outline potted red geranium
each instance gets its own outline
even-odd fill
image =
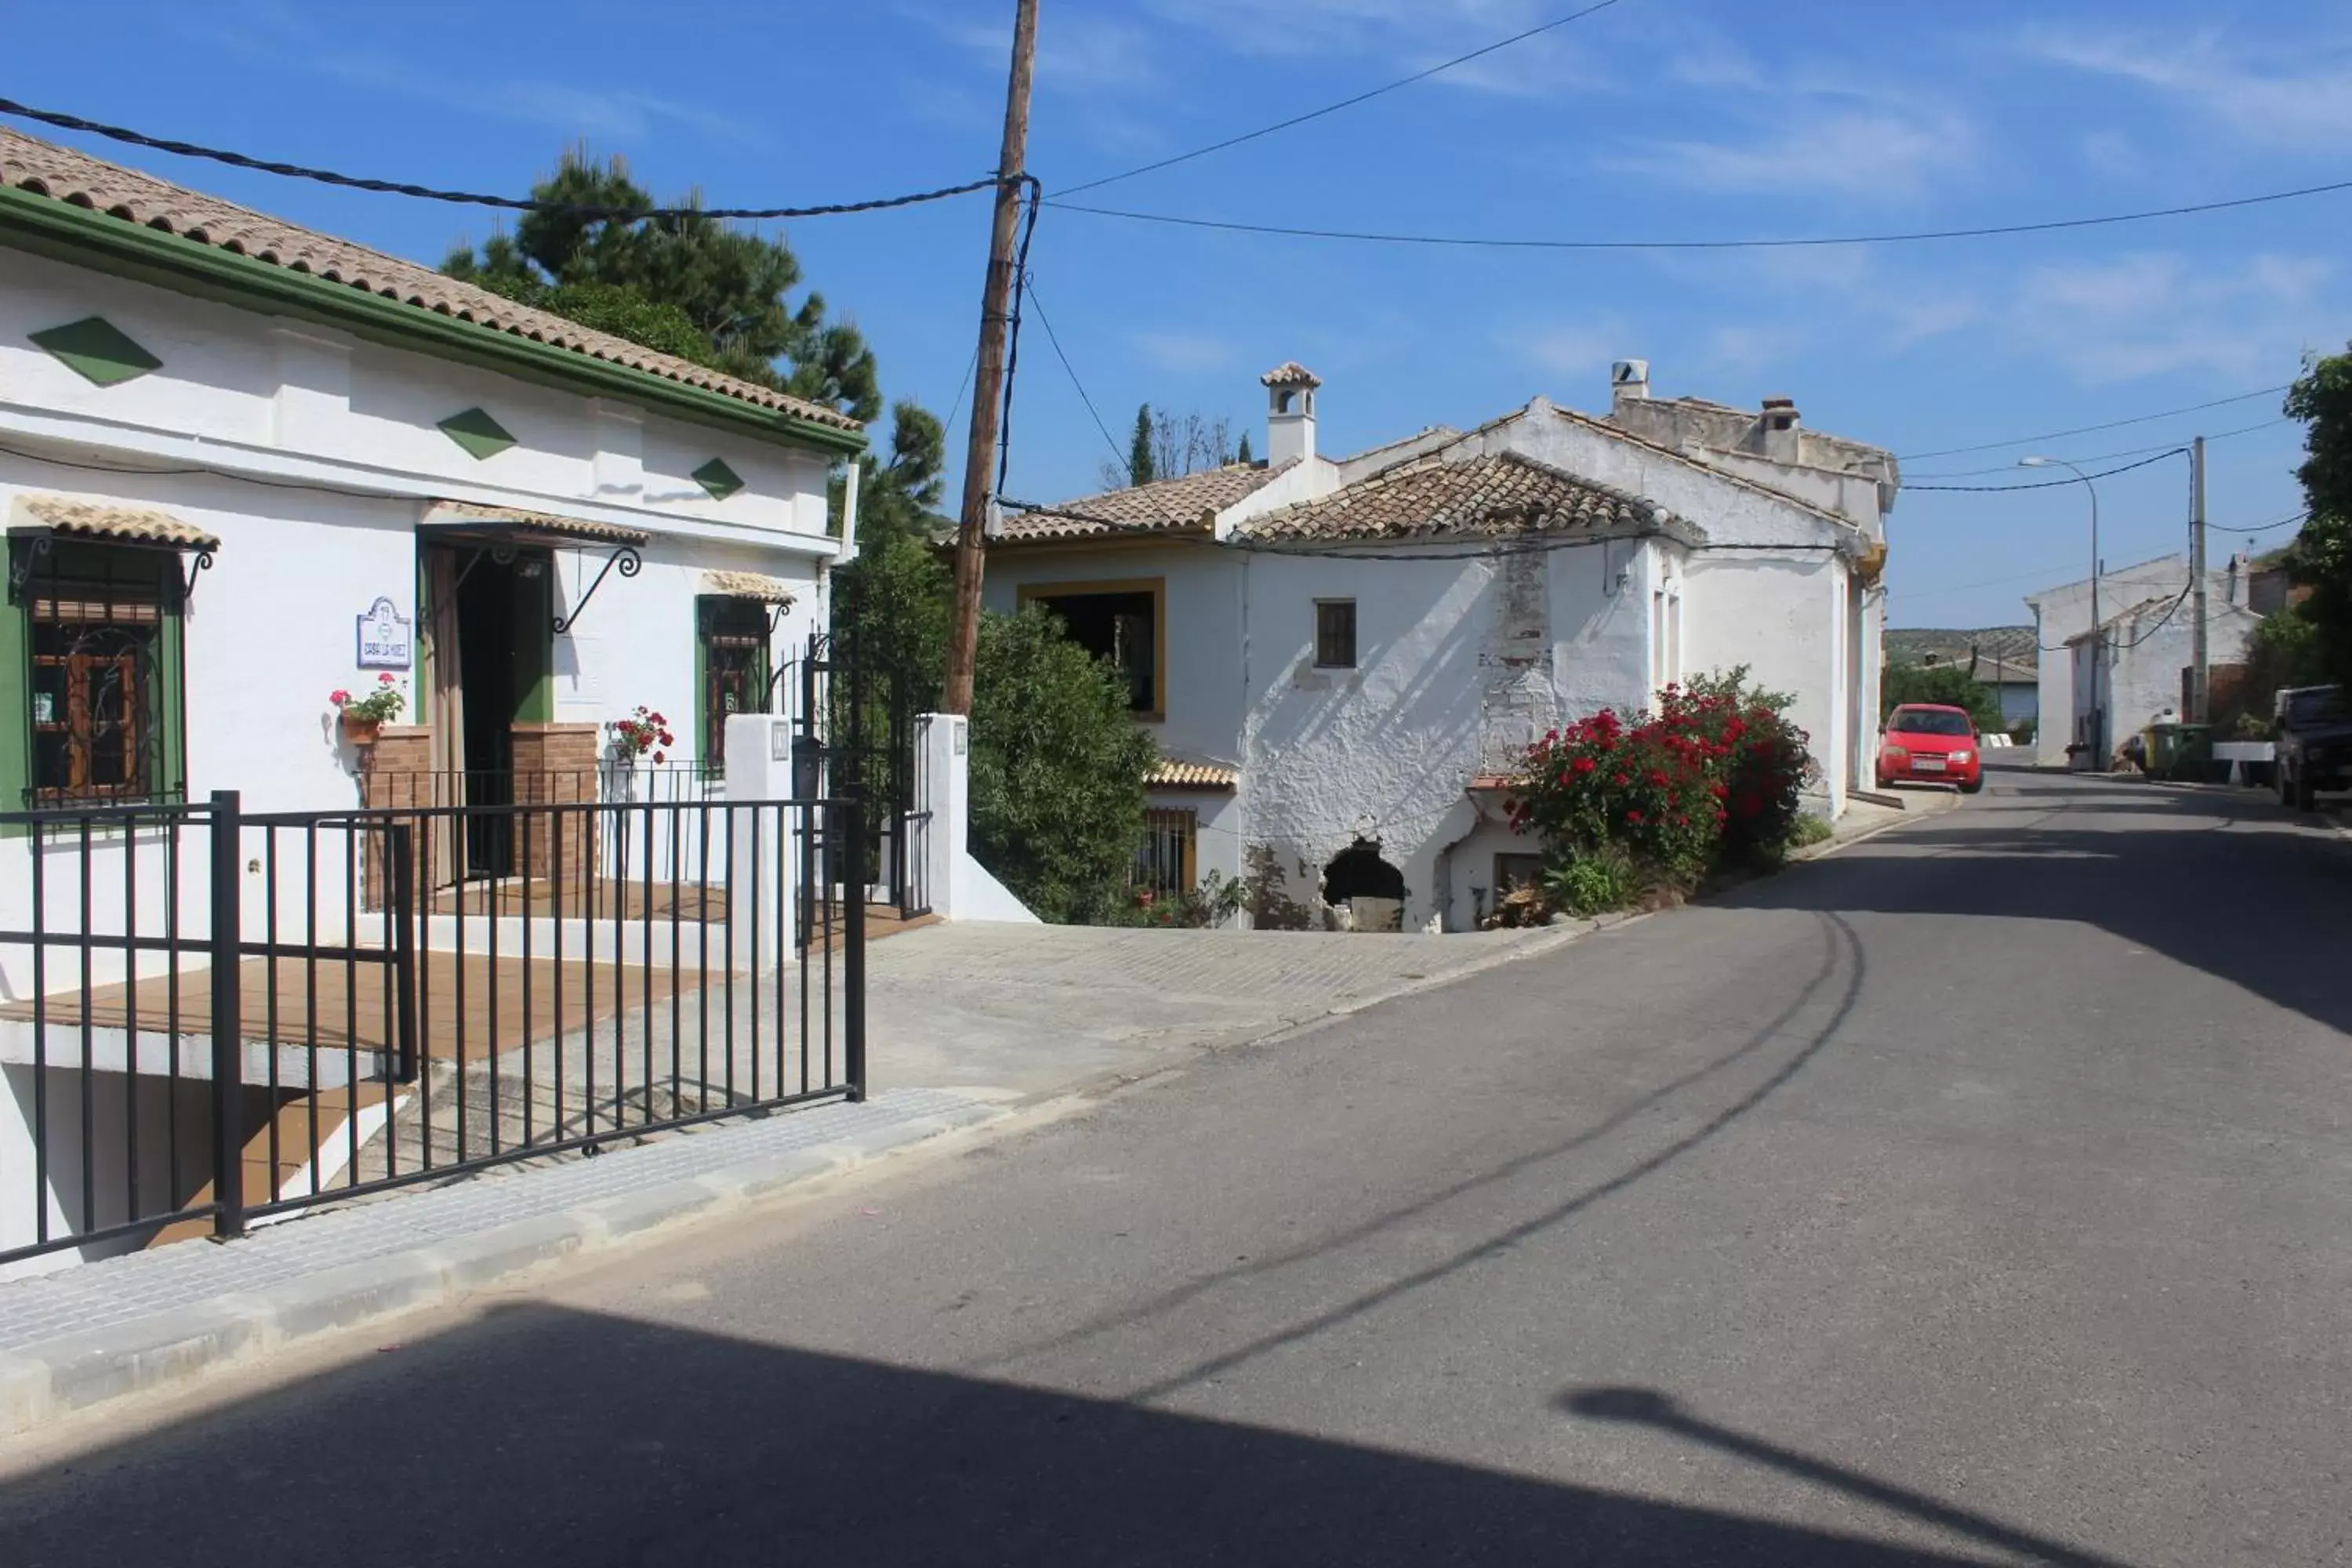
[[[406,705],[405,692],[394,675],[388,672],[379,674],[377,686],[362,697],[341,689],[331,692],[328,700],[338,713],[342,734],[355,745],[364,746],[374,743],[383,724],[397,719]]]

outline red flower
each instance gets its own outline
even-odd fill
[[[659,764],[665,762],[665,753],[657,750],[653,752],[652,759],[655,763]]]
[[[1647,775],[1649,783],[1654,786],[1664,787],[1669,783],[1668,777],[1663,771],[1654,770]]]
[[[1644,819],[1643,814],[1638,809],[1629,809],[1625,814],[1625,821],[1630,825],[1639,826],[1643,823]]]
[[[1595,770],[1596,764],[1591,757],[1580,757],[1576,760],[1574,766],[1575,773],[1580,775],[1590,773]]]
[[[395,678],[388,672],[379,674],[378,680],[380,686],[390,686],[394,684]]]
[[[339,689],[331,693],[328,700],[331,705],[340,708],[350,702],[352,699],[349,690]]]

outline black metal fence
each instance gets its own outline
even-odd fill
[[[408,804],[338,812],[245,814],[234,792],[188,805],[131,805],[0,814],[0,1068],[12,1105],[0,1105],[0,1266],[74,1248],[94,1257],[195,1233],[227,1237],[301,1206],[743,1113],[865,1090],[864,896],[870,812],[853,789],[838,798]],[[473,875],[461,851],[493,832],[510,846],[512,869],[494,879]]]

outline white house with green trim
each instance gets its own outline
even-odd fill
[[[828,530],[827,475],[865,443],[852,418],[524,307],[433,271],[32,138],[0,130],[0,516],[6,529],[7,595],[0,609],[0,814],[99,803],[187,801],[235,788],[247,811],[347,810],[399,772],[434,779],[432,800],[462,800],[488,776],[598,765],[604,726],[645,706],[668,720],[667,764],[713,772],[728,711],[768,710],[775,673],[825,616],[827,574],[851,546]],[[36,989],[29,949],[0,940],[0,1226],[16,1225],[34,1085],[29,1026],[8,1014]],[[364,746],[340,727],[329,693],[373,689],[388,674],[410,700],[401,721]],[[32,897],[29,858],[0,838],[0,931],[26,930]],[[138,847],[117,844],[94,879],[98,902],[142,896]],[[84,1125],[92,1138],[119,1139],[143,1090],[135,1083]],[[88,1197],[53,1168],[47,1174],[61,1216]],[[71,984],[79,972],[51,955],[44,984]]]

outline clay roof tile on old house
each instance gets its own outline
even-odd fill
[[[860,431],[861,422],[830,408],[583,326],[414,263],[283,221],[14,131],[0,129],[0,185],[97,212],[297,273],[304,273],[491,331],[531,340],[844,432]]]
[[[1124,532],[1209,533],[1214,515],[1255,492],[1293,465],[1257,467],[1233,465],[1074,500],[1043,510],[1006,517],[997,543],[1017,543],[1112,536]]]
[[[1235,769],[1219,763],[1193,762],[1163,756],[1145,779],[1146,788],[1171,790],[1231,791],[1236,787],[1238,775]]]
[[[10,528],[65,536],[159,546],[204,552],[216,552],[220,547],[219,538],[160,510],[53,494],[20,494],[10,506]]]
[[[1314,373],[1296,361],[1286,361],[1260,376],[1261,384],[1269,387],[1283,386],[1302,386],[1315,389],[1322,384],[1321,379]]]
[[[1425,538],[1465,533],[1484,535],[1660,527],[1671,521],[1667,513],[1643,499],[1565,472],[1517,453],[1498,453],[1455,460],[1436,457],[1405,462],[1323,497],[1251,518],[1236,528],[1236,535],[1254,541],[1337,541]]]

